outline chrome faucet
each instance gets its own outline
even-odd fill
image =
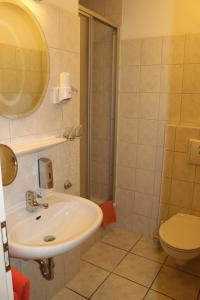
[[[37,198],[41,198],[43,197],[39,194],[33,191],[27,191],[26,194],[26,210],[30,212],[34,212],[39,207],[44,207],[42,208],[47,209],[49,207],[48,203],[39,203],[37,200]]]

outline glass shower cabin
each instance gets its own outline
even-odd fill
[[[115,137],[116,83],[117,44],[117,28],[109,22],[90,11],[81,7],[80,14],[81,58],[81,123],[83,126],[83,134],[81,140],[81,151],[80,164],[81,184],[80,188],[81,192],[81,196],[92,200],[100,204],[107,200],[114,200],[114,186],[115,152]]]

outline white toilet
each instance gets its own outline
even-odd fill
[[[172,257],[175,258],[178,263],[182,264],[200,255],[200,217],[195,216],[186,214],[178,213],[170,218],[161,225],[159,231],[160,242],[165,252]]]

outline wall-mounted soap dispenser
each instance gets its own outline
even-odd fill
[[[50,159],[46,158],[41,158],[38,160],[38,164],[39,182],[39,187],[42,189],[52,189],[53,187],[53,171],[52,162]]]

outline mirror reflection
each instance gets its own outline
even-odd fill
[[[27,116],[37,109],[41,102],[47,86],[49,74],[48,76],[49,61],[47,46],[42,32],[35,18],[28,10],[23,7],[7,1],[0,1],[0,114],[13,119]]]
[[[16,177],[17,176],[18,166],[17,159],[12,149],[7,146],[3,144],[0,144],[0,160],[1,164],[2,178],[3,186],[6,186],[12,183]]]

